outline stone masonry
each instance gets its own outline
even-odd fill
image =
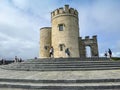
[[[90,40],[89,36],[86,36],[85,39],[82,39],[82,37],[79,37],[79,24],[78,11],[76,9],[72,8],[69,7],[69,5],[65,5],[64,9],[63,7],[57,9],[52,12],[51,13],[51,21],[52,27],[44,27],[40,29],[40,50],[39,57],[42,58],[48,58],[49,56],[49,51],[51,46],[53,46],[54,50],[54,57],[56,58],[60,58],[60,57],[64,58],[66,57],[65,53],[65,49],[68,48],[69,48],[70,53],[70,57],[86,57],[86,46],[89,46],[91,50],[91,57],[95,56],[99,56],[98,50],[97,37],[98,36],[93,36]]]

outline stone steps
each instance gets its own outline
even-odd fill
[[[5,67],[16,67],[16,68],[20,68],[20,67],[33,67],[34,69],[35,67],[38,68],[39,66],[41,69],[42,67],[48,67],[49,68],[51,67],[51,68],[60,68],[60,67],[66,67],[67,68],[67,67],[74,67],[77,68],[78,67],[78,68],[84,68],[84,67],[88,67],[89,69],[90,67],[120,67],[120,65],[119,64],[101,64],[99,65],[99,64],[87,64],[86,65],[84,64],[84,65],[76,65],[76,64],[75,65],[71,65],[72,64],[54,65],[53,63],[52,65],[48,65],[48,64],[47,65],[46,64],[44,65],[42,64],[42,65],[36,65],[36,64],[32,65],[31,64],[28,65],[28,64],[25,64],[25,65],[14,65],[14,66],[5,66]],[[3,67],[4,67],[4,66]]]
[[[97,57],[95,58],[51,58],[37,59],[30,59],[27,61],[33,62],[35,61],[38,62],[36,61],[41,62],[44,61],[42,62],[47,61],[51,61],[49,60],[54,61],[109,61],[110,59],[109,58],[101,57]]]
[[[55,61],[51,61],[47,62],[49,61],[45,62],[46,61],[42,62],[31,62],[33,63],[29,62],[24,62],[21,64],[25,64],[23,63],[28,64],[65,64],[74,63],[72,64],[77,63],[75,64],[79,63],[80,65],[80,63],[84,64],[85,62],[85,64],[90,63],[100,63],[98,64],[103,63],[110,63],[115,64],[113,63],[118,64],[119,63],[120,65],[120,61],[65,61],[61,62]]]
[[[98,63],[91,62],[93,63],[89,62],[79,62],[81,63],[77,62],[72,62],[74,63],[70,62],[66,62],[68,63],[17,63],[6,65],[3,66],[14,66],[12,65],[16,66],[20,65],[19,66],[31,65],[35,65],[38,66],[42,65],[45,66],[43,65],[47,66],[45,65],[49,66],[48,65],[50,66],[53,65],[51,66],[56,65],[61,65],[59,66],[66,65],[74,65],[72,66],[76,65],[77,67],[77,65],[81,66],[88,65],[120,65],[120,62],[96,62]]]
[[[17,70],[24,71],[82,71],[95,70],[119,70],[120,68],[120,67],[100,67],[96,68],[98,67],[92,68],[87,68],[89,67],[85,68],[75,68],[77,67],[73,68],[63,68],[65,67],[61,68],[47,68],[49,67],[45,68],[46,67],[42,68],[31,68],[27,67],[29,68],[18,68],[20,69],[16,68],[5,68],[3,69],[11,70],[15,70],[19,71]]]
[[[7,65],[1,66],[2,69],[14,70],[18,70],[33,71],[65,71],[69,70],[67,71],[73,70],[71,71],[75,70],[73,71],[77,70],[75,71],[82,70],[107,70],[120,69],[120,61],[111,61],[107,58],[85,58],[85,60],[82,59],[84,58],[53,58],[49,59],[41,59],[31,60],[20,63],[15,63]],[[105,59],[103,60],[100,59]]]
[[[89,58],[85,59],[81,58],[74,58],[66,59],[68,58],[62,59],[64,58],[55,59],[51,58],[53,59],[41,59],[31,60],[20,63],[14,63],[7,65],[2,65],[0,68],[4,68],[2,69],[0,69],[1,74],[0,83],[0,90],[109,90],[120,90],[120,82],[119,73],[118,73],[120,69],[120,61],[112,61],[108,59],[102,58]]]
[[[95,79],[89,80],[91,79],[83,80],[32,80],[26,79],[28,80],[22,79],[0,79],[0,87],[3,88],[16,88],[20,89],[18,88],[25,89],[31,89],[33,90],[37,89],[42,90],[40,89],[53,90],[80,90],[80,89],[84,90],[88,90],[92,89],[90,90],[105,89],[110,89],[114,90],[116,89],[120,89],[120,79]]]

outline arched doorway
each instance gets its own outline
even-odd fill
[[[86,57],[91,57],[92,56],[91,51],[91,47],[90,46],[87,46],[85,47],[86,51],[85,49],[86,53]]]

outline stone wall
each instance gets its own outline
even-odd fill
[[[45,58],[49,57],[49,51],[51,44],[51,27],[43,27],[45,28],[41,28],[40,31],[40,50],[39,54],[40,52],[39,57],[41,58]]]
[[[87,50],[86,52],[86,46],[89,46],[91,50],[91,57],[98,56],[99,56],[98,48],[97,37],[98,36],[94,36],[91,38],[88,37],[90,36],[86,36],[85,39],[82,39],[82,37],[79,38],[80,47],[79,45],[80,49],[80,57],[86,57]]]

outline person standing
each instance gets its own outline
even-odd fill
[[[111,49],[108,49],[108,51],[110,58],[112,57],[112,53]]]
[[[69,57],[70,55],[70,53],[69,48],[66,48],[65,51],[66,57]]]
[[[5,61],[2,57],[1,61],[1,65],[2,63],[4,66],[5,62]]]
[[[17,62],[18,60],[17,56],[15,56],[15,61],[13,62]]]
[[[49,53],[50,53],[49,56],[50,57],[54,57],[54,48],[51,46]]]
[[[19,62],[22,62],[22,58],[21,59],[20,57]]]
[[[104,56],[107,58],[108,55],[107,52],[106,50]]]

